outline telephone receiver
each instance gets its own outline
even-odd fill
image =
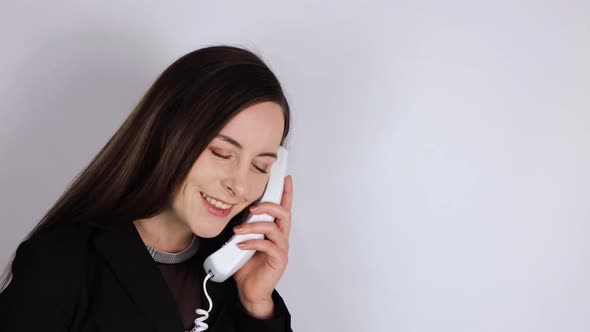
[[[253,239],[264,239],[264,234],[241,234],[232,236],[222,247],[208,257],[204,262],[204,268],[207,273],[212,275],[210,279],[218,283],[224,282],[245,264],[254,254],[256,250],[250,249],[246,250],[238,248],[237,244],[241,242]],[[287,170],[287,164],[288,150],[282,146],[280,146],[277,153],[277,159],[270,168],[270,177],[264,193],[258,202],[270,202],[280,204],[282,197],[284,184],[284,180]],[[274,222],[274,217],[266,214],[255,215],[249,214],[243,223],[262,222]]]

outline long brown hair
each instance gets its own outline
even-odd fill
[[[168,206],[176,191],[184,181],[197,158],[228,121],[244,109],[258,102],[271,101],[278,103],[284,111],[285,121],[282,142],[289,132],[290,109],[279,81],[269,68],[258,56],[247,50],[229,46],[213,46],[194,51],[179,58],[162,73],[148,90],[122,125],[90,163],[75,179],[27,237],[31,237],[63,225],[87,222],[104,223],[127,222],[156,215]],[[5,273],[2,287],[7,285],[9,274]]]

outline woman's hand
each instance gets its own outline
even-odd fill
[[[262,319],[273,317],[274,305],[271,295],[284,272],[288,262],[289,236],[291,225],[291,211],[293,187],[291,176],[286,176],[283,193],[280,205],[268,202],[264,202],[250,209],[251,214],[266,214],[275,217],[275,222],[255,222],[234,227],[235,234],[264,234],[266,238],[261,240],[253,240],[245,241],[238,245],[242,249],[253,249],[257,251],[249,261],[233,275],[237,285],[240,300],[245,309],[254,317]]]

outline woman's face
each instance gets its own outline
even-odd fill
[[[270,167],[274,162],[282,137],[284,125],[284,116],[281,106],[273,102],[262,102],[246,108],[232,119],[209,144],[194,163],[185,181],[175,196],[172,203],[172,211],[177,219],[188,226],[194,234],[200,237],[208,238],[217,236],[233,217],[256,200],[262,195],[269,177]]]

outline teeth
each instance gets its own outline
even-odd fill
[[[210,203],[216,207],[223,210],[228,209],[231,207],[232,207],[232,205],[228,205],[218,201],[210,197],[203,193],[202,192],[202,196]]]

